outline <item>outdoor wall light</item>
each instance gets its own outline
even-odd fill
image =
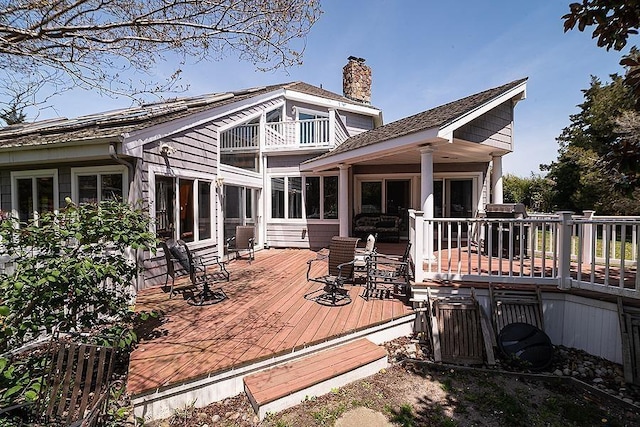
[[[220,177],[216,178],[216,185],[218,188],[222,188],[224,184],[224,179],[223,177]]]
[[[160,153],[162,156],[166,156],[174,154],[177,150],[176,148],[172,146],[167,143],[162,143],[159,148],[160,148]]]

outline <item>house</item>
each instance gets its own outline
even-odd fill
[[[236,225],[256,225],[258,247],[320,248],[327,245],[333,235],[350,235],[354,215],[368,211],[397,216],[400,240],[408,238],[408,209],[424,211],[426,217],[473,217],[483,211],[485,203],[502,203],[502,156],[513,150],[514,106],[526,95],[526,79],[517,80],[385,125],[380,110],[371,105],[371,70],[361,58],[350,57],[343,70],[343,96],[303,82],[296,82],[186,98],[180,98],[70,119],[60,118],[0,128],[0,208],[26,221],[41,212],[59,209],[67,196],[78,202],[92,202],[115,197],[146,202],[158,237],[184,240],[202,256],[223,254],[225,237],[233,234]],[[157,284],[164,278],[164,261],[160,253],[139,255],[147,270],[137,285],[139,289]]]

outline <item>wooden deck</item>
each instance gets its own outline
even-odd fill
[[[316,257],[316,252],[303,249],[272,249],[256,252],[256,261],[238,260],[229,263],[228,268],[231,274],[231,282],[221,284],[229,298],[216,305],[200,307],[189,305],[181,294],[171,299],[163,288],[150,288],[138,293],[136,310],[155,310],[165,313],[161,322],[150,322],[145,331],[141,331],[140,343],[131,355],[127,389],[133,396],[185,383],[250,364],[390,321],[413,313],[412,309],[401,301],[393,299],[367,301],[359,296],[364,288],[360,286],[347,286],[353,302],[343,307],[327,307],[305,299],[304,294],[317,288],[319,284],[306,281],[306,261]],[[312,273],[319,276],[326,273],[326,263],[316,263]],[[384,250],[395,250],[391,246]]]
[[[514,258],[510,260],[507,256],[492,256],[478,251],[476,247],[461,246],[460,248],[444,249],[434,252],[434,261],[424,263],[424,270],[436,273],[478,276],[485,276],[497,282],[502,278],[518,277],[535,284],[536,279],[546,279],[553,280],[558,273],[557,261],[537,254],[533,257]],[[637,270],[635,266],[627,266],[623,274],[620,267],[616,265],[611,265],[607,268],[603,265],[579,264],[573,260],[570,265],[570,276],[575,280],[589,281],[594,284],[630,289],[635,289],[637,280]]]

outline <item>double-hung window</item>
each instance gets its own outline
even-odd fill
[[[71,172],[72,178],[72,200],[78,203],[96,203],[109,200],[126,201],[128,196],[127,192],[128,188],[128,172],[126,168],[122,166],[104,166],[101,167],[72,168]]]
[[[11,180],[12,208],[14,215],[21,221],[27,221],[31,219],[37,219],[38,215],[44,212],[53,212],[59,208],[58,177],[58,173],[57,169],[48,169],[46,170],[39,170],[11,172]]]

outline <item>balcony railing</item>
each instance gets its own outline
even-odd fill
[[[220,147],[223,152],[250,151],[259,149],[259,143],[260,123],[252,123],[234,127],[220,133]]]
[[[349,136],[346,127],[338,117],[334,115],[335,119],[323,118],[304,120],[266,123],[264,130],[264,150],[301,149],[330,149],[346,140]],[[259,123],[252,123],[240,125],[222,132],[220,136],[220,143],[221,151],[226,153],[237,152],[258,151],[260,147],[261,136]],[[332,126],[331,120],[335,121]]]
[[[426,219],[421,212],[411,210],[410,215],[410,239],[412,243],[412,259],[416,261],[416,282],[433,280],[553,285],[563,289],[576,288],[635,298],[640,298],[640,278],[637,274],[637,263],[640,253],[639,235],[640,229],[640,218],[572,216],[570,212],[519,219],[476,218],[472,219],[446,218]]]
[[[265,140],[265,149],[279,149],[284,147],[291,148],[330,148],[334,145],[332,139],[330,132],[330,118],[315,119],[281,122],[267,123],[267,136]]]

